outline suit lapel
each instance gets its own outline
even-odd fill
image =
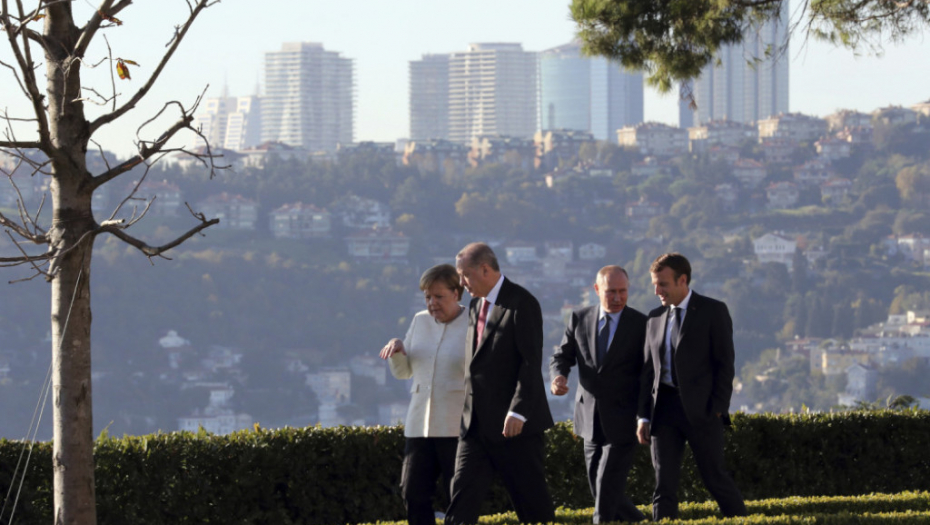
[[[605,358],[605,362],[600,365],[602,369],[609,361],[617,360],[617,356],[620,352],[619,348],[622,344],[623,338],[622,336],[626,328],[626,325],[630,318],[630,315],[623,315],[622,312],[619,319],[617,322],[617,326],[614,332],[614,337],[609,346],[607,354]]]
[[[594,364],[595,368],[599,369],[600,363],[598,362],[596,342],[597,338],[597,330],[599,314],[599,308],[595,307],[590,311],[584,323],[585,325],[587,344],[587,351],[589,355],[590,362]]]
[[[675,345],[676,355],[682,341],[686,341],[685,337],[690,326],[694,325],[699,316],[700,302],[699,296],[696,293],[692,292],[691,298],[689,301],[688,306],[679,329],[678,340]]]
[[[474,355],[476,358],[487,342],[500,325],[504,315],[504,309],[497,305],[502,302],[502,297],[506,297],[509,281],[505,278],[499,291],[496,303],[490,305],[484,330],[482,334],[482,340],[477,342],[477,346]],[[477,319],[478,315],[476,312],[474,319],[474,334],[477,335]],[[477,312],[480,307],[481,301],[479,298],[475,310]]]

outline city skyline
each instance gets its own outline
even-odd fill
[[[355,61],[357,94],[355,140],[393,141],[409,134],[409,62],[431,53],[444,53],[465,48],[472,42],[520,42],[525,50],[537,52],[564,44],[574,38],[575,28],[568,11],[569,0],[515,0],[506,3],[474,0],[465,7],[400,0],[390,3],[362,0],[340,3],[306,2],[279,0],[270,8],[261,10],[241,2],[220,3],[204,13],[145,100],[123,120],[103,128],[96,138],[104,148],[123,156],[132,154],[132,143],[126,138],[135,136],[138,127],[173,99],[190,105],[206,87],[206,97],[221,97],[225,90],[232,96],[255,95],[259,90],[264,53],[278,49],[283,42],[317,41]],[[914,58],[930,54],[930,42],[918,35],[897,46],[887,45],[883,57],[863,56],[858,58],[850,51],[812,40],[801,46],[803,34],[791,45],[791,112],[825,115],[842,108],[867,112],[890,105],[907,106],[930,99],[930,69],[913,67]],[[115,55],[138,62],[131,81],[115,81],[124,101],[140,87],[154,68],[175,25],[185,15],[185,3],[136,4],[121,17],[123,25],[105,30]],[[677,93],[661,95],[648,86],[645,91],[645,120],[678,124]],[[21,116],[27,105],[14,80],[0,83],[0,103],[13,116]],[[108,93],[111,72],[103,65],[83,70],[85,81]],[[95,63],[108,54],[102,40],[88,52],[87,63]],[[93,9],[90,5],[75,4],[76,17],[89,16]],[[29,127],[17,127],[17,138],[27,138]],[[103,111],[88,103],[88,114]],[[162,131],[151,125],[147,128],[157,136]],[[178,142],[189,144],[190,136]]]

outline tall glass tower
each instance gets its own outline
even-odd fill
[[[620,66],[600,57],[592,58],[582,56],[578,41],[540,52],[540,90],[541,128],[546,129],[566,129],[588,131],[598,140],[614,140],[617,129],[638,124],[643,121],[643,77],[641,73],[626,73]]]

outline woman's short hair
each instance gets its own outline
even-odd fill
[[[457,298],[461,299],[463,291],[463,287],[459,276],[455,267],[449,264],[441,264],[427,269],[422,275],[419,282],[419,289],[425,291],[434,284],[438,282],[443,284],[456,293]]]

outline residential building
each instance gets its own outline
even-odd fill
[[[545,171],[555,170],[563,162],[573,159],[578,160],[581,149],[585,144],[595,145],[595,138],[590,132],[567,129],[548,129],[535,132],[534,140],[539,167]]]
[[[151,205],[148,212],[156,216],[169,217],[177,216],[183,203],[181,191],[178,186],[165,180],[159,181],[150,181],[146,180],[139,185],[135,197],[148,201]]]
[[[830,167],[828,163],[820,159],[816,159],[804,163],[803,165],[796,167],[793,171],[794,181],[802,187],[810,187],[819,186],[832,178],[837,176]]]
[[[798,185],[789,181],[782,181],[773,183],[767,187],[766,191],[767,205],[770,209],[781,209],[790,208],[797,204],[800,195]]]
[[[787,267],[789,271],[792,269],[793,259],[797,246],[797,242],[793,239],[781,234],[773,233],[767,233],[753,241],[754,252],[757,258],[760,263],[766,263],[773,262],[783,264]]]
[[[401,233],[386,228],[359,231],[350,235],[345,238],[350,256],[363,261],[393,263],[405,263],[410,247],[410,239]]]
[[[444,176],[452,176],[460,173],[461,169],[466,165],[471,148],[463,144],[457,143],[442,139],[429,139],[427,140],[412,140],[405,145],[402,161],[403,165],[416,167],[422,173],[437,173]]]
[[[911,109],[924,117],[930,117],[930,99],[927,100],[913,105],[912,104]]]
[[[740,183],[742,187],[749,189],[755,189],[764,180],[767,175],[766,169],[763,164],[756,160],[755,159],[738,159],[734,164],[732,168],[732,174]]]
[[[300,202],[283,205],[269,213],[270,229],[275,238],[282,239],[303,239],[328,237],[331,230],[331,214],[325,209]]]
[[[815,147],[818,154],[818,158],[826,162],[831,162],[849,157],[852,152],[852,145],[849,141],[834,137],[825,137],[815,142]]]
[[[337,52],[325,50],[322,43],[291,42],[283,44],[281,50],[265,53],[264,67],[265,83],[265,95],[262,101],[261,140],[281,142],[290,146],[311,151],[335,151],[337,144],[353,142],[354,130],[354,68],[352,59],[344,58]]]
[[[505,246],[505,256],[508,264],[515,266],[525,264],[538,262],[536,245],[532,243],[515,241]]]
[[[647,156],[641,161],[633,163],[631,167],[631,175],[639,181],[660,173],[671,174],[675,166],[671,160],[661,160],[652,156]]]
[[[216,227],[221,229],[254,230],[258,217],[258,205],[254,200],[245,198],[240,195],[232,195],[225,192],[209,196],[198,204],[198,211],[209,218],[217,218],[221,221]]]
[[[795,142],[813,142],[825,135],[827,131],[827,122],[823,119],[798,113],[781,113],[758,121],[759,141],[763,142],[764,138],[782,138],[789,139]]]
[[[343,226],[348,228],[365,230],[390,228],[391,222],[391,210],[388,204],[378,201],[353,195],[348,195],[333,204],[333,213],[339,217]]]
[[[209,401],[207,407],[202,410],[197,410],[190,416],[178,418],[178,426],[180,431],[197,432],[201,428],[210,433],[220,435],[230,434],[239,430],[249,429],[253,427],[253,418],[248,414],[235,412],[230,406],[234,391],[228,384],[212,388],[209,392]]]
[[[663,215],[666,211],[662,205],[654,202],[646,201],[643,197],[638,201],[627,205],[626,210],[626,214],[632,227],[642,229],[648,228],[650,222],[652,218]]]
[[[349,363],[349,367],[352,374],[361,377],[367,377],[373,379],[377,385],[382,386],[386,385],[386,379],[387,369],[384,365],[383,361],[377,357],[364,355],[365,356],[356,356],[351,359]]]
[[[603,259],[606,255],[606,246],[596,243],[588,243],[580,246],[579,245],[578,254],[579,259],[583,261],[591,261]]]
[[[306,385],[313,390],[321,404],[343,404],[351,402],[351,372],[347,369],[343,367],[324,367],[315,372],[306,375]]]
[[[477,135],[472,140],[471,151],[469,155],[471,166],[477,166],[483,164],[500,164],[519,169],[525,172],[530,172],[535,166],[537,146],[532,139],[494,135]]]
[[[739,199],[739,195],[738,188],[732,184],[725,183],[723,184],[719,184],[715,186],[715,194],[725,211],[731,211],[735,210]]]
[[[846,348],[841,347],[837,348],[825,348],[821,356],[821,372],[826,376],[834,376],[845,373],[850,367],[857,363],[865,365],[868,365],[870,361],[870,356],[869,352],[853,350]]]
[[[860,362],[856,362],[846,369],[847,382],[845,392],[838,395],[840,405],[851,406],[855,406],[859,402],[869,402],[873,401],[877,393],[877,384],[879,376],[878,370],[874,367],[868,364],[864,364]]]
[[[643,155],[652,155],[660,157],[670,157],[680,155],[688,151],[688,131],[683,129],[656,122],[649,122],[626,127],[617,130],[618,144],[623,147],[637,148]]]
[[[638,124],[643,121],[644,95],[642,73],[625,72],[621,66],[602,57],[586,57],[581,52],[581,45],[578,40],[567,44],[540,52],[539,57],[541,128],[546,129],[564,129],[590,132],[597,140],[611,140],[617,129]]]
[[[852,188],[852,183],[849,179],[840,177],[834,177],[821,184],[820,189],[822,202],[826,204],[835,205],[843,203],[850,192]]]
[[[690,147],[691,152],[705,151],[712,146],[724,146],[737,147],[747,140],[757,141],[758,137],[758,131],[757,127],[747,123],[723,119],[724,120],[710,120],[698,126],[688,128]]]
[[[853,127],[864,127],[871,128],[872,124],[872,115],[852,110],[840,110],[823,118],[827,123],[829,132],[834,132]]]
[[[295,147],[282,142],[272,141],[268,141],[253,147],[248,147],[240,152],[244,157],[241,163],[246,167],[262,168],[267,159],[274,156],[280,160],[296,159],[301,160],[307,160],[310,156],[310,151],[301,147]]]
[[[409,62],[409,75],[410,91],[409,95],[410,141],[420,141],[434,139],[449,140],[449,76],[450,54],[426,54],[419,60]]]
[[[873,122],[880,123],[887,125],[899,125],[916,123],[918,114],[915,110],[898,106],[891,106],[884,108],[880,108],[872,112]]]
[[[741,44],[723,46],[694,82],[693,92],[697,108],[694,113],[694,125],[700,125],[712,120],[724,119],[746,123],[760,120],[789,110],[789,53],[787,49],[790,18],[788,3],[783,1],[780,16],[746,32],[746,37]]]
[[[449,57],[449,140],[468,145],[476,135],[494,134],[525,138],[532,137],[537,129],[537,61],[535,53],[524,51],[521,44],[509,43],[472,43],[466,51],[451,53]]]
[[[784,137],[766,137],[760,139],[761,147],[766,163],[771,164],[791,164],[795,155],[799,150],[799,146],[795,140]]]

